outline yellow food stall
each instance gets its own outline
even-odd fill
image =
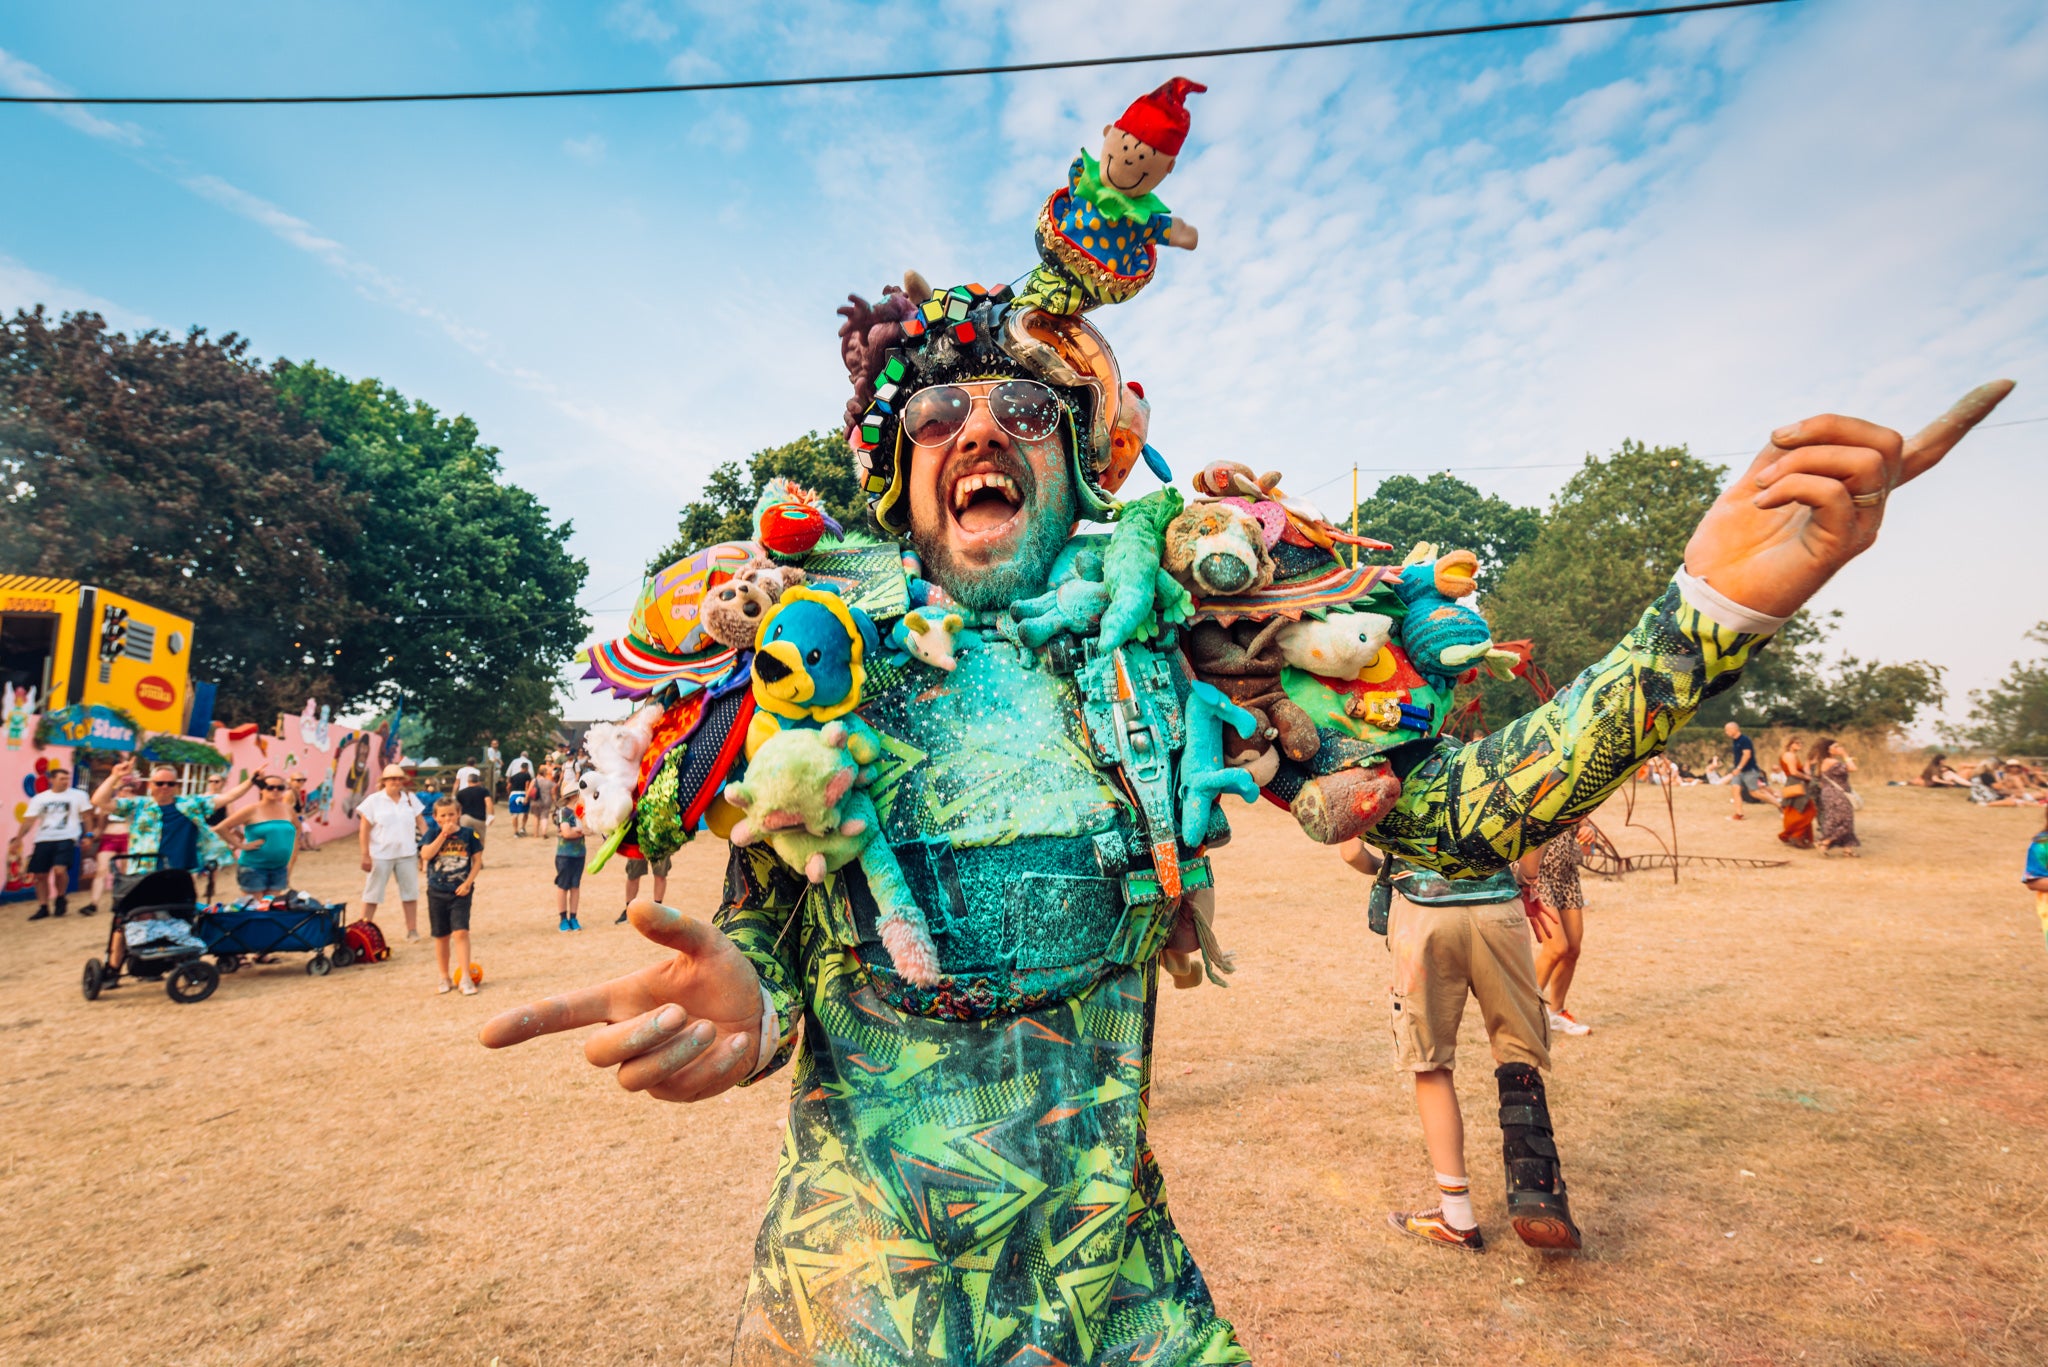
[[[126,712],[151,731],[183,732],[191,704],[190,658],[194,625],[190,620],[134,598],[72,580],[26,575],[0,575],[0,684],[35,691],[38,711],[49,712],[71,705],[114,707]]]

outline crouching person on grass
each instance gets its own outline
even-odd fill
[[[481,975],[480,968],[471,961],[470,917],[473,891],[484,864],[483,838],[460,823],[459,806],[453,797],[444,797],[436,804],[437,834],[421,852],[427,874],[427,901],[439,979],[437,991],[445,994],[458,984],[463,995],[475,995]]]
[[[1496,1065],[1509,1217],[1522,1242],[1539,1249],[1577,1250],[1582,1242],[1569,1210],[1540,1071],[1550,1066],[1548,1011],[1536,978],[1530,929],[1542,930],[1543,904],[1522,892],[1512,866],[1485,878],[1450,880],[1398,861],[1383,871],[1381,856],[1355,839],[1340,846],[1340,856],[1361,873],[1378,874],[1402,895],[1391,906],[1386,934],[1395,965],[1391,996],[1395,1066],[1414,1075],[1417,1106],[1441,1201],[1431,1210],[1389,1213],[1389,1224],[1409,1235],[1475,1251],[1485,1247],[1471,1201],[1464,1151],[1464,1128],[1453,1076],[1457,1038],[1467,995],[1477,999]]]

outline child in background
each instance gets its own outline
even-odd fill
[[[555,886],[558,890],[558,931],[581,931],[578,913],[580,902],[580,885],[585,865],[586,832],[580,823],[580,814],[574,806],[562,806],[555,814],[557,834]]]
[[[427,874],[427,895],[430,929],[435,944],[439,993],[445,994],[458,983],[463,995],[476,995],[481,977],[481,967],[471,962],[470,918],[473,890],[484,863],[483,838],[460,824],[460,807],[452,796],[444,796],[436,803],[437,833],[420,852]]]
[[[2044,936],[2048,939],[2048,825],[2031,839],[2024,864],[2023,880],[2026,886],[2035,893],[2036,908]]]

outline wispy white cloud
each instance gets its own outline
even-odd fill
[[[605,20],[606,26],[635,41],[654,44],[665,43],[675,35],[677,26],[646,0],[622,0],[606,13]]]
[[[601,135],[595,133],[580,137],[563,139],[562,147],[571,157],[588,164],[594,164],[604,160],[607,150],[607,140]]]
[[[0,88],[11,94],[25,96],[67,96],[79,93],[56,82],[35,65],[0,48]],[[143,142],[142,132],[131,124],[110,121],[90,112],[89,107],[76,105],[47,105],[39,107],[46,113],[93,137],[137,147]]]
[[[35,270],[5,255],[0,255],[0,316],[41,305],[55,312],[89,311],[99,314],[115,327],[132,332],[157,328],[161,325],[146,315]]]

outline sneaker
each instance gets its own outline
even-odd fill
[[[615,920],[614,924],[623,924],[628,922],[629,918],[629,912],[623,909]]]
[[[58,895],[54,901],[54,916],[62,917],[68,914],[68,900],[66,895]]]
[[[96,903],[91,903],[79,909],[78,914],[82,917],[92,916],[98,914],[99,908]]]
[[[1549,1013],[1550,1025],[1553,1031],[1573,1036],[1583,1036],[1591,1033],[1591,1027],[1577,1021],[1568,1011],[1554,1010]]]
[[[568,928],[572,931],[580,931],[582,928],[579,920],[577,916],[572,914],[569,919],[568,924]]]
[[[459,989],[462,995],[477,995],[479,990],[476,984],[465,977],[461,981]]]
[[[565,915],[559,916],[558,929],[559,932],[568,932],[571,928],[569,918]]]
[[[453,983],[443,978],[438,984],[437,989],[437,994],[447,994],[453,990]]]
[[[1408,1213],[1391,1211],[1387,1218],[1388,1224],[1396,1230],[1422,1239],[1476,1252],[1485,1248],[1483,1236],[1477,1227],[1467,1230],[1460,1230],[1447,1222],[1440,1208],[1427,1211]]]
[[[422,938],[416,929],[412,929],[407,931],[404,939],[409,942],[419,941]]]
[[[39,905],[38,909],[30,916],[26,919],[31,922],[51,918],[50,908],[46,905]]]

